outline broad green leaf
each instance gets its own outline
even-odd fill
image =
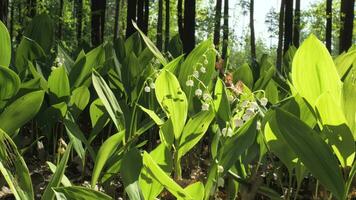
[[[14,195],[16,199],[27,200],[34,200],[34,194],[30,174],[28,169],[24,160],[21,156],[16,146],[12,140],[4,131],[0,129],[0,170],[5,179]]]
[[[278,109],[272,113],[269,122],[271,129],[276,136],[282,138],[294,152],[311,173],[328,189],[330,190],[337,199],[342,199],[345,188],[344,189],[345,184],[337,161],[331,149],[316,132],[307,125],[291,114],[279,109]]]
[[[168,63],[167,61],[151,40],[139,29],[136,23],[132,21],[133,25],[138,31],[143,39],[147,46],[155,56],[160,62],[162,65],[166,65]]]
[[[57,187],[59,186],[64,175],[64,174],[71,150],[72,146],[72,143],[69,143],[66,150],[63,155],[58,165],[56,170],[46,188],[41,198],[43,200],[50,200],[54,199],[55,194],[53,190],[52,189],[53,187]]]
[[[163,67],[163,70],[171,71],[170,72],[175,74],[177,70],[177,69],[184,58],[184,55],[182,55],[178,57],[173,60]]]
[[[139,182],[143,195],[145,199],[154,199],[161,193],[164,188],[157,180],[153,178],[146,168],[142,168],[139,180]],[[170,152],[168,148],[162,143],[161,144],[157,146],[154,150],[150,152],[150,154],[152,158],[163,171],[168,175],[171,173],[173,166],[173,160]]]
[[[113,135],[106,140],[101,146],[97,154],[94,167],[92,174],[91,184],[92,188],[94,188],[99,178],[101,172],[104,166],[107,161],[114,153],[123,139],[125,131],[125,130],[120,131],[120,132]]]
[[[10,69],[2,66],[0,66],[0,100],[5,100],[9,99],[15,95],[18,91],[21,83],[19,78],[17,74]]]
[[[52,189],[54,190],[57,200],[114,200],[111,197],[103,193],[89,188],[78,186],[73,186],[69,187],[56,187]]]
[[[73,113],[74,118],[77,118],[81,112],[85,109],[88,104],[90,100],[90,94],[89,90],[86,86],[82,86],[77,88],[72,92],[72,94],[70,97],[69,106],[70,104],[72,115]]]
[[[44,95],[44,91],[36,91],[27,94],[19,98],[8,106],[5,109],[1,114],[0,117],[0,128],[2,129],[9,134],[10,137],[13,136],[14,132],[18,129],[20,128],[30,120],[36,115],[40,108],[43,100]]]
[[[110,119],[107,112],[106,111],[105,107],[100,99],[98,98],[91,103],[89,111],[90,112],[90,116],[92,128],[92,130],[90,134],[89,141],[92,142],[92,141],[100,132],[105,126],[109,123]]]
[[[184,128],[183,131],[182,135],[179,141],[178,152],[178,159],[179,159],[183,156],[195,146],[205,134],[211,122],[214,118],[214,112],[211,110],[207,111],[202,111],[193,116],[187,123]]]
[[[335,63],[338,73],[340,77],[342,79],[349,70],[353,63],[355,62],[356,58],[356,48],[351,48],[347,53],[343,53],[338,56],[334,59],[334,63]]]
[[[253,78],[253,74],[251,69],[247,63],[244,64],[236,69],[233,73],[234,84],[235,83],[239,81],[242,81],[248,88],[252,89],[253,87],[254,80]]]
[[[354,140],[356,141],[356,103],[355,105],[356,99],[356,61],[355,59],[354,66],[350,71],[345,79],[342,90],[342,105],[345,116],[347,121],[350,128],[353,133]]]
[[[177,198],[182,198],[180,199],[189,200],[187,199],[193,200],[193,198],[180,186],[165,173],[157,164],[149,154],[145,151],[143,154],[143,164],[152,177],[162,185],[171,193]]]
[[[72,185],[70,181],[66,176],[65,174],[64,174],[61,180],[62,185],[65,187],[73,186]],[[55,165],[51,162],[48,161],[46,162],[48,166],[52,173],[56,173],[55,172],[57,169],[56,165]]]
[[[98,72],[94,71],[92,74],[92,79],[94,87],[98,95],[105,107],[117,129],[119,131],[124,129],[124,116],[119,104],[117,101],[115,96],[109,87],[104,80],[100,75]]]
[[[185,93],[181,89],[178,81],[176,77],[170,72],[163,70],[156,79],[155,83],[156,87],[155,92],[157,100],[162,108],[166,114],[172,121],[174,135],[177,140],[180,136],[184,127],[187,116],[188,108],[188,104],[187,99]]]
[[[224,83],[219,77],[218,79],[215,86],[214,95],[214,103],[215,111],[217,114],[217,115],[222,121],[227,122],[231,117],[231,113],[230,104],[227,97],[226,88]]]
[[[345,188],[344,199],[347,199],[348,193],[349,195],[350,185],[351,187],[353,180],[354,182],[354,177],[356,173],[356,162],[354,162],[350,171],[347,179],[346,182]]]
[[[139,105],[140,109],[150,116],[151,119],[159,126],[163,125],[164,123],[164,122],[154,111],[147,109],[142,106]]]
[[[276,68],[274,67],[270,67],[269,69],[268,67],[268,71],[266,71],[264,75],[259,78],[256,82],[254,86],[254,90],[256,90],[265,89],[270,81],[273,77],[276,72]]]
[[[48,83],[49,91],[54,94],[57,98],[60,98],[70,96],[70,89],[69,80],[66,72],[64,67],[62,66],[53,70],[50,75],[48,79]]]
[[[27,37],[32,39],[38,43],[42,48],[45,52],[49,52],[51,49],[53,45],[54,41],[54,25],[49,15],[42,13],[42,14],[35,16],[27,27],[24,34]]]
[[[328,139],[328,142],[332,147],[340,162],[342,167],[351,166],[354,160],[355,154],[355,145],[353,136],[351,130],[348,128],[346,120],[341,106],[337,105],[329,93],[323,93],[319,98],[316,103],[316,109],[320,117],[322,125],[322,129]]]
[[[0,21],[0,42],[1,40],[0,49],[0,65],[6,67],[7,67],[10,65],[11,59],[11,41],[10,36],[7,29],[5,25]]]
[[[142,158],[140,153],[138,149],[137,148],[133,148],[124,154],[121,167],[120,174],[122,178],[123,182],[125,186],[125,190],[127,193],[130,199],[138,200],[143,199],[139,184],[139,177],[143,163],[142,165]]]
[[[294,58],[293,62],[292,73],[292,81],[293,85],[297,91],[302,97],[306,99],[309,104],[314,107],[317,100],[320,95],[326,92],[330,92],[331,96],[337,101],[337,104],[340,104],[341,96],[341,88],[342,84],[332,58],[323,43],[318,40],[313,34],[306,39],[297,51]]]
[[[205,192],[203,183],[199,182],[196,182],[190,185],[183,189],[192,197],[193,197],[194,200],[202,200],[204,199],[204,195],[201,195]],[[181,198],[177,198],[177,200],[184,200]]]
[[[31,62],[37,59],[43,58],[45,57],[45,53],[41,46],[33,40],[29,38],[25,37],[23,37],[16,51],[15,63],[15,67],[16,67],[18,73],[24,73],[24,72],[28,67],[28,62],[31,61]]]
[[[277,86],[278,85],[274,82],[276,81],[270,80],[265,89],[265,96],[268,100],[270,102],[273,104],[277,104],[275,103],[279,102],[279,92]]]

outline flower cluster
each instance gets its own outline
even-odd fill
[[[151,88],[153,91],[155,88],[155,83],[150,79],[148,79],[149,83],[149,84],[144,87],[144,91],[147,93],[151,92]]]

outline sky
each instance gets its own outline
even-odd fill
[[[269,35],[265,21],[266,16],[269,11],[273,8],[279,13],[280,1],[282,0],[255,0],[255,10],[254,14],[255,24],[255,32],[256,38],[261,38],[270,40]],[[230,19],[232,19],[232,24],[231,22],[230,27],[234,32],[237,37],[239,37],[244,34],[243,30],[248,31],[249,19],[249,15],[241,16],[242,11],[238,3],[241,0],[230,0],[229,4],[230,8]],[[310,5],[312,3],[320,1],[321,0],[301,0],[301,10],[307,9]],[[274,40],[270,41],[266,41],[268,45],[274,44],[277,42]]]

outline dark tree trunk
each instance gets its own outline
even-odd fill
[[[158,7],[158,15],[157,30],[156,41],[156,45],[159,50],[162,50],[162,45],[163,41],[162,37],[163,27],[163,0],[159,0],[158,3],[159,4]]]
[[[27,16],[31,18],[32,18],[36,15],[37,9],[37,0],[27,0]]]
[[[0,19],[5,25],[6,27],[8,23],[8,11],[9,1],[7,0],[0,0]]]
[[[180,36],[180,39],[183,41],[184,30],[183,25],[183,0],[178,0],[177,5],[177,11],[178,27],[178,32]]]
[[[331,53],[332,37],[332,0],[327,0],[326,3],[326,17],[327,15],[326,24],[326,31],[325,40],[326,46],[329,52]]]
[[[92,44],[93,46],[97,46],[101,44],[103,42],[105,25],[105,18],[106,4],[106,0],[91,0],[91,12],[92,16],[91,23],[91,38]]]
[[[352,43],[353,24],[354,16],[354,0],[341,0],[341,8],[340,15],[341,23],[339,47],[339,53],[346,51],[351,47]]]
[[[250,38],[251,36],[250,40],[251,52],[251,56],[253,61],[256,61],[256,53],[255,38],[254,21],[254,0],[250,0]]]
[[[196,0],[185,0],[184,5],[184,34],[183,45],[183,49],[186,54],[190,53],[194,48],[195,46],[195,27],[196,7]]]
[[[215,17],[214,34],[214,44],[217,51],[219,51],[220,38],[221,26],[221,16],[222,4],[222,0],[217,0],[216,3]]]
[[[165,48],[167,52],[168,50],[168,49],[170,38],[170,0],[165,0],[166,4],[165,3],[166,9],[165,7],[166,13],[165,11],[166,16],[165,27]]]
[[[82,40],[82,29],[83,13],[83,0],[75,0],[76,19],[77,20],[76,24],[77,40],[78,44],[80,44]]]
[[[149,0],[145,0],[144,9],[144,22],[142,30],[147,36],[148,30],[149,14],[149,5],[150,1]]]
[[[9,24],[10,28],[10,36],[11,40],[13,39],[14,25],[15,19],[14,17],[15,3],[14,1],[11,2],[10,11],[10,22],[9,20],[10,26]]]
[[[136,21],[136,12],[137,0],[127,0],[127,23],[126,34],[126,38],[130,37],[135,31],[135,28],[133,26],[132,21]]]
[[[223,33],[223,40],[222,55],[222,59],[225,59],[227,55],[228,44],[229,34],[229,2],[228,0],[224,0],[224,16]]]
[[[285,3],[285,24],[284,22],[285,27],[284,34],[285,32],[284,39],[284,53],[288,51],[289,47],[292,45],[293,27],[293,0],[286,0]]]
[[[298,48],[299,47],[300,39],[300,0],[296,0],[294,15],[294,27],[293,31],[294,29],[293,38],[293,45]]]
[[[281,0],[280,10],[279,15],[279,27],[278,40],[277,55],[276,62],[277,68],[280,72],[281,71],[283,50],[283,39],[284,27],[284,23],[285,5],[285,0]]]
[[[24,14],[23,16],[22,2],[17,2],[17,11],[18,9],[17,16],[18,22],[19,24],[23,24]],[[18,31],[18,33],[16,37],[16,41],[20,42],[19,41],[21,40],[22,36],[22,31],[20,31],[22,30]]]
[[[62,32],[63,16],[64,0],[60,0],[59,3],[59,13],[58,17],[59,15],[58,25],[57,36],[58,40],[61,40],[62,38]]]
[[[144,26],[144,1],[146,0],[137,0],[137,23],[138,27],[142,30],[142,29]]]
[[[119,27],[119,23],[120,9],[120,0],[116,0],[115,10],[115,14],[114,29],[114,40],[118,38]]]

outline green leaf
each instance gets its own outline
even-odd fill
[[[7,67],[10,65],[11,59],[11,41],[10,36],[7,29],[5,25],[0,21],[0,39],[1,43],[0,48],[0,65],[6,67]]]
[[[156,79],[155,83],[156,87],[155,92],[157,100],[162,108],[165,112],[168,117],[171,118],[173,126],[174,137],[178,140],[180,136],[184,127],[187,116],[188,108],[188,104],[187,99],[185,93],[181,89],[178,81],[176,77],[170,72],[163,70]]]
[[[199,182],[195,182],[197,183],[194,183],[190,185],[183,189],[192,197],[193,197],[194,200],[202,200],[204,199],[204,195],[201,195],[205,192],[203,183]],[[182,200],[182,198],[177,198],[177,200]]]
[[[9,186],[14,195],[16,199],[27,200],[34,200],[34,194],[30,175],[28,169],[24,160],[21,156],[16,146],[12,140],[4,131],[0,129],[0,170]]]
[[[32,92],[25,95],[19,98],[11,104],[5,108],[5,110],[1,113],[0,118],[0,128],[2,129],[10,135],[10,138],[14,134],[16,130],[20,128],[35,116],[39,110],[41,106],[43,99],[44,95],[44,91],[35,91],[37,92]]]
[[[31,62],[37,59],[43,58],[45,57],[45,53],[41,46],[33,40],[29,38],[25,37],[23,37],[17,49],[16,53],[15,62],[15,66],[17,70],[18,73],[24,73],[24,71],[28,68],[28,64],[29,60]]]
[[[136,23],[132,21],[134,27],[137,29],[147,46],[158,60],[159,60],[162,65],[166,65],[168,63],[167,61],[158,49],[150,39],[139,29]]]
[[[229,121],[231,117],[231,113],[230,104],[227,97],[226,88],[224,83],[219,77],[218,79],[215,86],[214,93],[214,103],[215,111],[217,112],[217,116],[223,121],[225,122]]]
[[[139,177],[143,163],[142,165],[142,158],[140,153],[138,149],[137,148],[133,148],[124,154],[121,167],[120,174],[122,178],[123,182],[125,186],[125,190],[127,193],[130,199],[134,200],[138,200],[142,199],[143,200],[143,198],[139,185]]]
[[[356,103],[355,105],[356,99],[356,80],[355,76],[356,70],[356,61],[355,59],[354,66],[349,73],[345,79],[342,90],[342,105],[345,116],[348,124],[350,128],[353,133],[354,140],[356,141]]]
[[[105,107],[100,99],[95,99],[90,106],[89,113],[90,111],[90,116],[92,128],[92,130],[90,134],[89,141],[92,142],[92,141],[100,132],[105,126],[109,123],[110,119],[106,111]]]
[[[98,95],[105,107],[117,129],[119,131],[124,129],[124,116],[119,104],[117,101],[115,96],[109,87],[104,80],[100,75],[98,72],[94,71],[92,75],[92,79],[94,87]]]
[[[62,179],[61,180],[62,185],[66,187],[72,186],[71,182],[70,181],[66,176],[67,175],[63,175]],[[55,165],[52,163],[48,161],[46,162],[48,166],[52,173],[56,173],[55,172],[57,169],[56,165]]]
[[[62,66],[53,70],[48,78],[48,83],[49,91],[54,94],[57,98],[60,98],[70,96],[70,89],[69,80],[66,72],[64,67]]]
[[[233,74],[234,82],[235,84],[238,81],[242,81],[248,88],[252,89],[253,87],[254,80],[253,78],[253,74],[251,69],[247,63],[244,64],[236,69]]]
[[[143,164],[145,168],[146,168],[153,178],[161,184],[171,193],[177,198],[180,198],[185,200],[192,199],[190,200],[194,199],[180,186],[165,173],[157,164],[150,155],[146,152],[144,152],[143,155]]]
[[[89,188],[77,186],[73,186],[69,187],[57,187],[52,189],[54,190],[57,200],[114,200],[111,197],[103,193]]]
[[[142,106],[139,105],[140,109],[146,113],[148,115],[149,115],[152,120],[159,126],[163,125],[164,123],[164,122],[154,111],[147,109]]]
[[[2,66],[0,66],[0,86],[1,84],[0,91],[0,100],[5,100],[9,99],[15,95],[18,91],[21,83],[19,78],[17,74],[10,69]]]
[[[106,140],[101,146],[97,154],[94,167],[92,174],[91,184],[92,188],[94,188],[99,178],[101,172],[104,166],[107,161],[114,153],[123,139],[125,131],[125,130],[120,131],[120,132],[113,135]]]
[[[355,48],[351,48],[347,53],[343,53],[338,56],[334,59],[334,62],[336,66],[338,73],[340,77],[342,79],[349,70],[353,63],[355,62],[356,58],[356,50]]]
[[[297,91],[302,97],[306,99],[309,104],[314,107],[317,100],[320,95],[326,92],[330,92],[331,96],[337,101],[337,104],[340,104],[341,96],[341,88],[342,84],[331,56],[326,48],[323,43],[318,40],[313,34],[306,39],[297,51],[294,58],[293,62],[292,73],[292,81],[293,85]]]
[[[74,118],[77,118],[81,112],[85,109],[88,104],[90,100],[90,94],[89,90],[86,86],[82,86],[77,88],[72,92],[72,94],[70,97],[69,106],[70,104],[72,115],[73,113]]]
[[[57,168],[51,179],[46,188],[41,198],[43,200],[50,200],[54,199],[55,194],[53,190],[52,189],[53,187],[57,187],[59,186],[64,175],[64,174],[69,157],[71,151],[72,145],[72,143],[69,143],[66,150],[61,159],[60,163],[59,163]]]
[[[345,183],[343,179],[342,174],[338,166],[338,162],[334,156],[331,149],[316,132],[307,125],[291,114],[279,109],[278,109],[272,113],[269,122],[272,131],[278,138],[282,138],[300,159],[301,161],[310,171],[325,187],[331,191],[336,198],[342,199],[344,192]]]
[[[143,195],[145,199],[154,199],[161,193],[164,188],[152,175],[148,172],[146,168],[142,168],[139,180],[139,182]],[[172,171],[173,167],[173,160],[170,152],[168,148],[162,143],[161,144],[157,146],[154,150],[150,152],[150,155],[154,161],[168,176]]]

